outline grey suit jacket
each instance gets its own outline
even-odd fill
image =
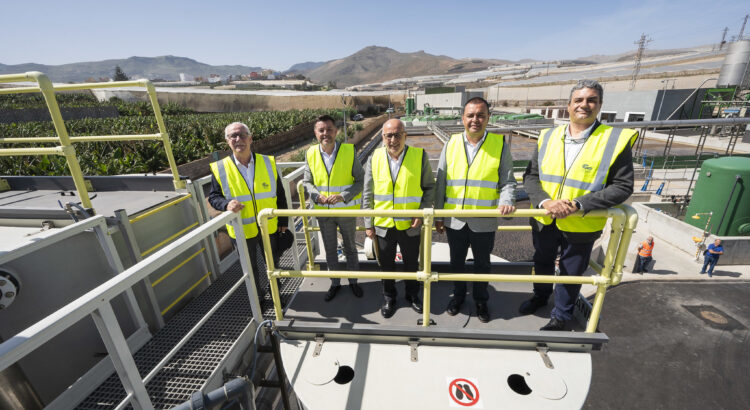
[[[513,161],[508,144],[504,142],[498,172],[499,180],[497,189],[500,195],[499,201],[499,205],[514,205],[515,201],[515,194],[516,182],[513,173]],[[499,224],[498,218],[472,218],[450,217],[445,222],[446,227],[457,230],[461,229],[467,224],[472,232],[495,232]],[[441,153],[438,167],[436,183],[435,204],[435,209],[443,209],[446,198],[446,151],[449,144],[445,144]],[[434,218],[438,221],[442,218]]]
[[[433,204],[435,186],[435,182],[430,164],[428,158],[427,153],[423,150],[422,161],[422,166],[420,186],[423,191],[422,198],[420,204],[420,209],[431,208]],[[363,198],[363,209],[374,209],[374,183],[372,173],[372,154],[366,164],[365,171]],[[417,236],[421,233],[421,228],[408,228],[406,232],[408,236]],[[388,228],[375,226],[376,234],[380,237],[385,237]],[[364,218],[366,228],[373,228],[373,218]],[[405,149],[409,149],[408,144]]]
[[[357,195],[362,192],[364,180],[364,170],[360,162],[356,156],[356,150],[351,172],[354,179],[353,183],[349,189],[341,193],[342,196],[345,202],[349,202]],[[310,166],[306,158],[303,179],[303,185],[305,190],[309,195],[312,202],[317,204],[317,199],[320,193],[315,184]],[[316,145],[316,149],[320,150],[320,147]],[[341,144],[337,142],[337,148]],[[335,164],[336,157],[334,161]]]
[[[600,191],[592,192],[577,198],[567,198],[577,200],[585,212],[598,209],[606,209],[624,202],[629,198],[633,191],[634,179],[634,174],[631,149],[626,148],[617,157],[610,168],[604,188]],[[538,151],[538,146],[536,146],[530,161],[524,173],[524,187],[534,208],[538,208],[539,203],[546,199],[551,199],[549,195],[542,189],[539,178]],[[601,231],[590,233],[562,232],[570,243],[592,242],[601,235]],[[530,217],[530,224],[534,230],[539,231],[544,225]],[[595,130],[600,124],[596,123],[593,129]],[[564,151],[558,154],[564,156]]]

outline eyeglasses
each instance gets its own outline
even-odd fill
[[[400,139],[404,134],[404,132],[398,132],[394,133],[386,133],[382,134],[383,138],[390,139]]]
[[[227,134],[226,139],[231,140],[247,139],[249,136],[249,134],[245,133],[234,133],[229,135],[228,136]]]

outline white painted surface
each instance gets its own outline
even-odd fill
[[[286,373],[298,397],[307,409],[389,409],[451,409],[450,393],[445,378],[463,378],[476,381],[483,408],[571,409],[582,407],[587,395],[591,378],[591,359],[589,353],[548,352],[555,369],[546,369],[539,352],[521,350],[430,346],[418,346],[418,362],[411,362],[409,345],[332,342],[324,342],[321,352],[334,352],[340,366],[350,366],[354,371],[354,379],[346,384],[339,384],[334,381],[321,385],[311,383],[305,379],[318,371],[326,377],[330,371],[330,362],[325,353],[313,358],[315,342],[289,341],[280,343]],[[522,375],[532,389],[529,395],[518,394],[509,387],[507,380],[513,374]]]

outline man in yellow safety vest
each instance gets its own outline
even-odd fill
[[[337,129],[334,119],[326,114],[318,117],[314,125],[314,133],[319,143],[310,147],[307,152],[303,180],[304,190],[309,194],[314,209],[360,209],[364,175],[364,170],[358,158],[353,144],[336,142]],[[337,247],[337,228],[341,233],[348,272],[359,270],[358,255],[355,241],[356,219],[351,217],[317,217],[325,251],[328,270],[339,270]],[[324,298],[325,302],[332,300],[340,289],[340,278],[334,278]],[[362,297],[363,292],[356,279],[349,279],[350,287],[355,297]]]
[[[230,237],[235,245],[237,238],[246,240],[257,291],[261,300],[265,294],[260,278],[267,278],[267,273],[260,270],[258,250],[263,251],[263,244],[258,235],[259,231],[256,219],[259,211],[266,208],[279,209],[288,208],[285,193],[274,157],[251,152],[252,135],[247,125],[236,121],[225,128],[225,138],[232,152],[228,157],[210,164],[212,176],[210,193],[208,199],[213,208],[220,211],[229,210],[236,213],[241,213],[243,225],[243,232],[236,233],[231,225],[226,225]],[[270,240],[274,259],[277,263],[280,256],[278,249],[278,232],[286,231],[288,224],[288,217],[272,217],[269,221]]]
[[[382,137],[383,146],[373,153],[365,169],[363,200],[363,209],[388,210],[412,210],[432,207],[435,182],[425,149],[406,146],[407,135],[402,120],[392,119],[383,124]],[[422,219],[409,217],[367,217],[365,221],[366,233],[375,243],[378,248],[378,259],[382,271],[395,271],[396,247],[400,248],[405,272],[417,272],[418,266]],[[381,310],[382,317],[389,318],[395,313],[397,292],[395,280],[387,279],[382,281],[384,300]],[[419,297],[419,283],[415,280],[405,280],[405,299],[418,314],[423,312],[422,303]]]
[[[533,244],[535,248],[534,265],[536,275],[554,275],[555,261],[559,253],[560,276],[581,276],[587,268],[594,242],[600,236],[607,218],[565,218],[580,209],[585,213],[598,209],[605,209],[623,203],[633,192],[634,175],[631,148],[638,135],[635,130],[606,126],[596,120],[603,103],[603,88],[597,81],[581,80],[572,88],[567,108],[571,123],[540,131],[536,149],[524,174],[524,185],[533,207],[546,210],[546,216],[531,219]],[[539,330],[564,330],[571,319],[581,285],[557,284],[554,289],[554,306],[549,323]],[[519,309],[520,314],[531,314],[546,304],[553,291],[552,284],[535,283],[533,297],[522,304]]]
[[[490,111],[488,102],[479,96],[466,101],[462,118],[465,132],[453,135],[444,147],[439,160],[436,184],[435,209],[467,210],[478,209],[498,209],[498,215],[504,215],[514,211],[516,181],[513,175],[513,162],[508,145],[504,143],[504,136],[486,132],[489,121]],[[490,258],[498,225],[498,218],[473,218],[451,217],[445,221],[438,217],[435,222],[437,233],[447,232],[450,255],[451,272],[463,274],[469,247],[473,250],[473,273],[490,273]],[[473,282],[472,294],[475,302],[478,320],[485,323],[489,321],[487,282]],[[447,314],[455,315],[459,312],[466,295],[466,281],[455,281],[453,295],[447,307]]]

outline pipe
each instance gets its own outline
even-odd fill
[[[717,227],[716,235],[720,235],[721,226],[727,212],[737,185],[739,181],[743,180],[742,179],[741,175],[736,175],[735,178],[735,182],[726,203],[725,208],[722,214],[722,216],[719,223]],[[725,234],[726,234],[728,230],[728,226],[726,230],[725,229]]]
[[[667,117],[667,121],[668,120],[683,107],[686,102],[695,94],[696,94],[705,83],[712,80],[719,80],[716,78],[708,78],[701,83],[682,103]]]
[[[228,382],[223,386],[204,395],[201,391],[194,392],[189,400],[175,407],[174,410],[211,410],[220,408],[224,404],[232,400],[237,399],[243,409],[255,409],[253,398],[253,386],[248,380],[242,377],[238,377]]]

